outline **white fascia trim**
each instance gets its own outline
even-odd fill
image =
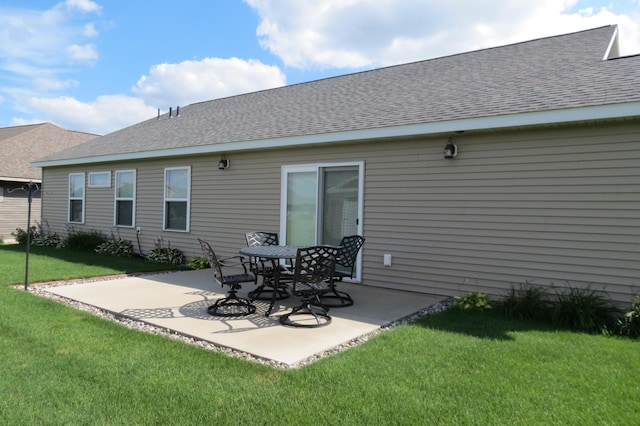
[[[257,149],[290,147],[362,140],[370,140],[409,136],[438,134],[463,131],[501,129],[516,127],[611,119],[630,117],[640,117],[640,101],[626,103],[570,108],[564,109],[453,120],[411,125],[387,127],[331,133],[246,141],[138,152],[69,159],[42,161],[31,163],[31,167],[48,167],[157,158],[191,155],[226,153]]]
[[[31,178],[24,178],[8,177],[0,176],[0,182],[6,181],[9,182],[15,182],[30,183],[28,182],[37,183],[42,183],[41,179]]]

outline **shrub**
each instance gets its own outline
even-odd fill
[[[156,241],[155,247],[147,256],[147,260],[151,262],[158,263],[166,263],[176,265],[181,265],[185,263],[185,258],[183,253],[179,249],[171,248],[170,244],[171,243],[167,241],[166,247],[163,237],[158,237]]]
[[[102,232],[96,230],[88,231],[79,231],[71,228],[64,242],[64,247],[75,250],[82,251],[95,251],[96,248],[109,240]]]
[[[636,296],[633,300],[631,310],[624,313],[622,317],[618,319],[617,324],[617,330],[618,334],[625,336],[636,338],[640,337],[640,298]]]
[[[195,270],[208,268],[209,267],[209,263],[207,259],[203,257],[195,257],[188,263],[188,267]]]
[[[50,233],[46,234],[40,234],[34,237],[32,240],[33,245],[51,247],[55,247],[57,248],[62,246],[63,242],[62,238],[56,233]]]
[[[96,252],[101,253],[122,257],[131,257],[135,254],[132,243],[133,242],[119,238],[117,239],[111,239],[99,245],[95,250]]]
[[[466,310],[486,310],[492,308],[492,304],[487,295],[483,293],[475,293],[470,292],[466,296],[462,297],[456,296],[454,302],[454,306]]]
[[[28,235],[27,231],[21,228],[16,228],[16,231],[10,234],[14,237],[17,243],[21,245],[26,245],[28,236],[32,242],[35,237],[39,235],[38,234],[36,226],[31,226],[30,231],[30,238]]]
[[[568,286],[568,288],[558,293],[557,298],[552,307],[551,317],[553,324],[558,326],[591,333],[598,332],[609,334],[620,312],[603,293],[589,288],[580,289]]]
[[[505,315],[518,318],[550,321],[550,307],[549,294],[543,288],[530,285],[528,282],[524,284],[520,284],[518,288],[512,286],[507,295],[499,304],[499,308]]]

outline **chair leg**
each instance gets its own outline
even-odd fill
[[[316,295],[314,304],[309,298],[304,298],[300,306],[293,308],[291,312],[280,317],[279,320],[282,325],[300,328],[314,328],[326,326],[330,324],[332,320],[328,313],[328,309],[318,300]],[[303,323],[294,321],[292,318],[298,316],[312,316],[316,323]]]
[[[337,307],[335,308],[352,306],[354,304],[354,300],[352,298],[348,293],[337,290],[335,283],[332,283],[329,292],[321,295],[319,299],[324,306],[331,307]]]
[[[254,290],[248,293],[250,300],[271,300],[275,298],[275,300],[280,300],[288,298],[290,296],[286,289],[280,288],[277,289],[269,288],[265,285],[260,285]]]
[[[249,315],[255,313],[256,309],[256,306],[252,304],[250,300],[237,297],[236,292],[234,291],[230,291],[227,298],[218,299],[215,303],[207,308],[207,312],[212,316],[231,317],[237,317]]]

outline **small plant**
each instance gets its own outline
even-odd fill
[[[558,326],[565,327],[576,330],[593,333],[598,332],[609,334],[620,312],[603,293],[589,288],[582,289],[568,286],[568,288],[558,293],[557,299],[553,305],[551,316],[552,323]]]
[[[492,304],[489,298],[486,294],[478,292],[476,293],[471,292],[463,297],[456,296],[454,302],[454,306],[466,310],[483,310],[492,309]]]
[[[57,248],[62,246],[63,242],[62,238],[56,233],[50,233],[46,234],[40,234],[34,237],[31,244],[38,246],[55,247]]]
[[[64,242],[64,247],[74,250],[85,251],[93,251],[102,244],[108,241],[108,238],[101,232],[96,230],[88,231],[79,231],[74,228],[70,228],[68,235]]]
[[[550,303],[548,293],[542,288],[525,283],[519,285],[518,289],[513,284],[506,297],[499,304],[500,309],[505,315],[518,318],[549,321],[550,313]]]
[[[195,257],[188,263],[188,267],[195,270],[204,269],[209,267],[209,263],[207,259],[203,257]]]
[[[171,248],[169,241],[165,246],[164,239],[160,236],[156,239],[155,247],[146,257],[148,261],[156,263],[166,263],[176,265],[181,265],[185,263],[185,258],[183,253],[179,249]]]
[[[48,225],[45,220],[46,227],[39,223],[31,227],[30,241],[32,245],[52,247],[61,247],[63,242],[61,237],[56,233],[51,232]],[[15,232],[12,233],[18,243],[24,245],[27,243],[27,232],[21,228],[17,228]]]
[[[617,330],[619,335],[635,338],[640,338],[640,299],[637,295],[632,302],[631,310],[625,312],[622,318],[618,319],[617,324]]]
[[[63,239],[56,233],[51,231],[50,227],[46,219],[41,223],[36,222],[37,230],[32,237],[32,244],[38,246],[42,246],[60,248],[63,244]]]
[[[123,257],[132,257],[134,254],[134,250],[131,241],[126,240],[120,238],[116,239],[111,239],[108,241],[99,245],[95,250],[98,253],[103,253],[116,256]]]
[[[16,228],[16,231],[10,234],[14,237],[17,243],[21,245],[26,245],[29,237],[32,242],[38,235],[37,226],[31,226],[30,231],[30,237],[27,231],[21,228]]]

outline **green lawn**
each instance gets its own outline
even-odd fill
[[[172,339],[138,332],[8,286],[22,281],[25,269],[14,258],[16,251],[0,245],[0,307],[0,424],[259,424],[334,425],[355,424],[454,424],[459,425],[548,424],[636,424],[640,423],[640,341],[560,331],[532,322],[507,319],[492,313],[476,313],[454,309],[387,331],[356,347],[295,370],[279,370],[199,348]],[[79,263],[67,262],[65,268],[53,268],[60,251],[34,250],[31,267],[37,270],[40,262],[51,262],[49,269],[86,277],[85,268],[97,268],[108,274],[132,271],[129,266],[90,266],[106,262],[105,256],[91,255]],[[48,280],[45,270],[38,280]]]
[[[92,277],[128,273],[161,271],[169,269],[183,269],[184,267],[148,262],[141,258],[122,258],[101,254],[45,247],[31,246],[29,260],[29,283]],[[25,246],[13,245],[0,245],[0,284],[23,284],[25,280],[26,250]]]

